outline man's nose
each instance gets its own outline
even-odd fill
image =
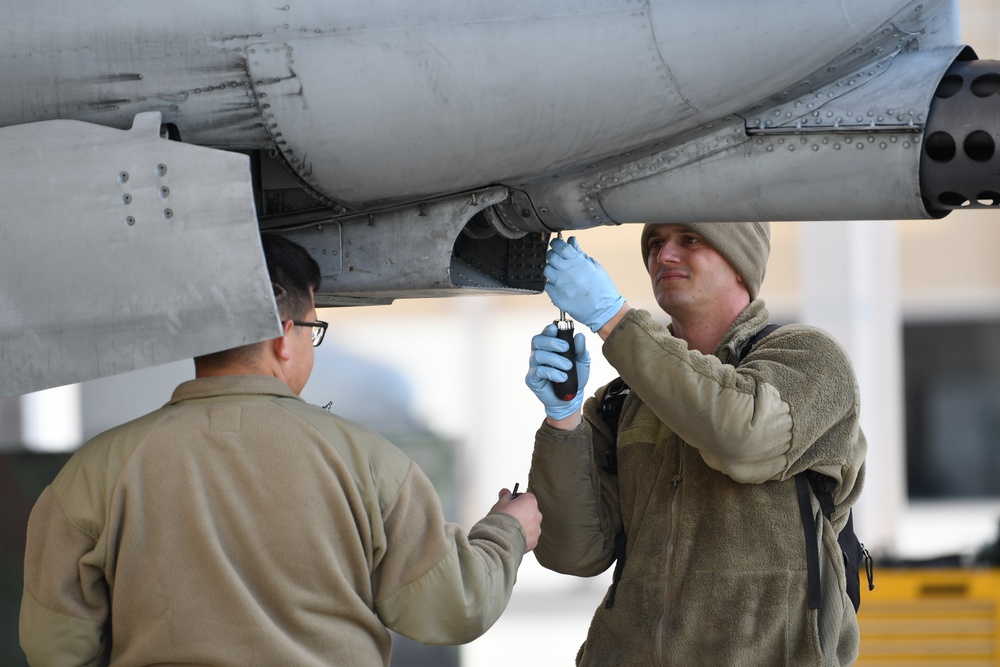
[[[661,244],[656,253],[656,259],[658,263],[676,263],[679,258],[678,249],[679,251],[679,246],[674,242],[668,239],[664,239]]]

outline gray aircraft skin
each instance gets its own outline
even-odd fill
[[[283,233],[307,246],[324,269],[317,305],[389,304],[393,299],[540,290],[547,238],[551,232],[638,222],[940,218],[953,209],[1000,204],[996,157],[1000,69],[959,42],[957,3],[943,0],[769,0],[697,3],[679,0],[306,1],[34,0],[0,7],[0,136],[5,154],[0,173],[5,212],[0,236],[0,395],[13,395],[189,357],[278,335],[279,325],[258,241],[261,233]]]

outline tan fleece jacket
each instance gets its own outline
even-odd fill
[[[737,369],[740,347],[769,321],[762,301],[755,301],[740,315],[713,356],[692,351],[644,311],[632,311],[605,342],[604,354],[633,390],[623,406],[618,439],[618,476],[601,470],[611,437],[591,398],[585,406],[585,423],[573,431],[559,431],[543,425],[537,434],[529,487],[536,495],[544,518],[536,558],[548,569],[588,577],[606,570],[613,561],[613,538],[623,525],[628,536],[626,565],[612,608],[599,607],[577,661],[582,665],[767,666],[850,665],[857,655],[859,636],[854,610],[845,592],[843,563],[836,537],[862,487],[866,443],[858,425],[859,393],[851,366],[840,346],[821,330],[801,325],[786,325],[762,340]],[[832,525],[814,504],[821,546],[822,610],[808,610],[804,537],[793,475],[810,467],[837,479],[834,498],[838,506]]]
[[[278,379],[246,376],[196,380],[180,385],[165,408],[97,436],[76,453],[38,500],[29,520],[20,629],[21,645],[33,666],[189,664],[211,665],[389,665],[391,639],[387,627],[426,644],[467,643],[486,631],[505,609],[526,544],[520,523],[510,515],[493,513],[467,533],[444,521],[436,493],[423,473],[402,452],[373,432],[303,402]]]

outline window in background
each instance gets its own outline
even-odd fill
[[[972,498],[1000,498],[1000,321],[907,324],[903,328],[908,493],[911,499]]]

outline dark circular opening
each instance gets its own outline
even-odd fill
[[[995,152],[995,143],[993,137],[988,133],[980,129],[969,134],[966,138],[963,145],[966,155],[977,162],[984,162],[990,160],[993,156]]]
[[[964,82],[961,76],[954,74],[946,74],[942,79],[937,88],[935,96],[939,98],[948,98],[954,95],[960,91]]]
[[[932,134],[928,137],[925,143],[925,150],[928,156],[933,160],[937,162],[947,162],[954,158],[956,151],[956,144],[952,136],[946,132],[940,131]]]
[[[941,204],[950,208],[959,208],[969,206],[970,202],[965,196],[955,192],[945,192],[938,196],[938,199]]]
[[[495,230],[486,218],[483,212],[479,212],[471,218],[462,230],[463,234],[472,238],[481,240],[490,238],[496,234]]]
[[[987,97],[1000,92],[1000,73],[988,73],[978,77],[971,83],[970,88],[972,93],[979,97]]]
[[[977,194],[977,201],[980,205],[996,207],[1000,205],[1000,193],[992,191],[985,191]]]

